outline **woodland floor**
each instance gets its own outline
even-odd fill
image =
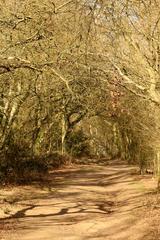
[[[150,176],[139,176],[136,172],[136,168],[125,164],[119,161],[114,161],[105,166],[93,164],[91,165],[72,166],[71,168],[56,171],[50,174],[47,184],[40,185],[35,183],[31,186],[22,186],[0,189],[0,240],[85,240],[89,239],[98,240],[156,240],[160,239],[159,225],[160,217],[160,195],[154,192],[156,181]]]

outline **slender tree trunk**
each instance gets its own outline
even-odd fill
[[[68,126],[68,122],[64,114],[62,116],[62,128],[61,143],[61,154],[64,155],[65,155],[67,151],[66,148],[66,138],[68,133],[69,127]]]
[[[158,179],[157,186],[158,190],[160,190],[160,152],[158,151],[156,155],[158,156],[156,156],[157,162],[156,166],[157,164],[157,172],[156,170]]]
[[[9,92],[8,93],[8,97],[4,102],[3,116],[1,125],[2,127],[0,134],[0,149],[4,149],[3,148],[8,140],[11,132],[12,126],[14,122],[22,104],[27,98],[29,94],[30,85],[28,86],[28,90],[23,93],[21,82],[19,82],[18,81],[17,86],[16,90],[14,84],[10,86]],[[17,97],[14,97],[15,93],[16,93]]]

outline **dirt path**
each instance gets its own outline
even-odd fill
[[[154,182],[151,178],[144,180],[132,173],[135,169],[124,164],[119,164],[115,162],[107,166],[82,166],[67,170],[59,171],[55,174],[51,174],[49,184],[49,193],[41,196],[34,193],[30,201],[21,201],[21,205],[23,205],[23,209],[15,213],[12,219],[5,219],[5,225],[14,221],[14,231],[11,230],[6,233],[2,231],[0,239],[7,240],[75,240],[97,239],[114,240],[138,240],[143,238],[147,232],[148,224],[143,218],[137,217],[136,212],[140,211],[142,204],[141,199],[150,189],[154,187]]]

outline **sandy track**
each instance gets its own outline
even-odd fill
[[[24,205],[23,209],[15,213],[12,219],[5,219],[4,224],[8,224],[13,223],[14,229],[6,231],[2,231],[0,239],[9,240],[84,240],[88,239],[123,240],[139,240],[143,238],[147,231],[148,227],[148,223],[142,218],[137,217],[136,211],[140,211],[142,204],[141,198],[150,190],[150,186],[154,188],[154,182],[150,179],[142,179],[134,174],[136,168],[114,162],[107,166],[99,166],[95,165],[87,166],[82,166],[71,169],[60,171],[50,175],[49,184],[49,191],[47,195],[40,197],[33,194],[33,198],[29,201],[24,201],[20,203]]]

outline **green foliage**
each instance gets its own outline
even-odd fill
[[[31,152],[30,152],[29,148],[28,148],[22,144],[22,146],[19,145],[21,144],[15,144],[14,142],[10,142],[5,150],[1,151],[0,154],[0,181],[3,182],[27,182],[35,179],[41,177],[41,175],[47,173],[48,169],[46,162],[42,159],[36,158],[33,156],[31,156]]]
[[[87,137],[86,136],[82,130],[77,130],[79,131],[72,131],[69,135],[66,141],[66,148],[67,152],[71,154],[72,156],[79,157],[86,155],[89,155],[90,151],[89,150],[89,145],[87,141]]]
[[[72,158],[68,155],[67,154],[63,155],[62,154],[58,152],[55,152],[45,157],[45,160],[49,169],[54,169],[61,168],[63,166],[70,164],[72,160]]]
[[[154,167],[155,154],[155,150],[149,146],[145,146],[147,145],[143,146],[142,146],[139,156],[138,163],[141,171],[143,172],[143,170],[149,168],[149,169],[153,169]]]

